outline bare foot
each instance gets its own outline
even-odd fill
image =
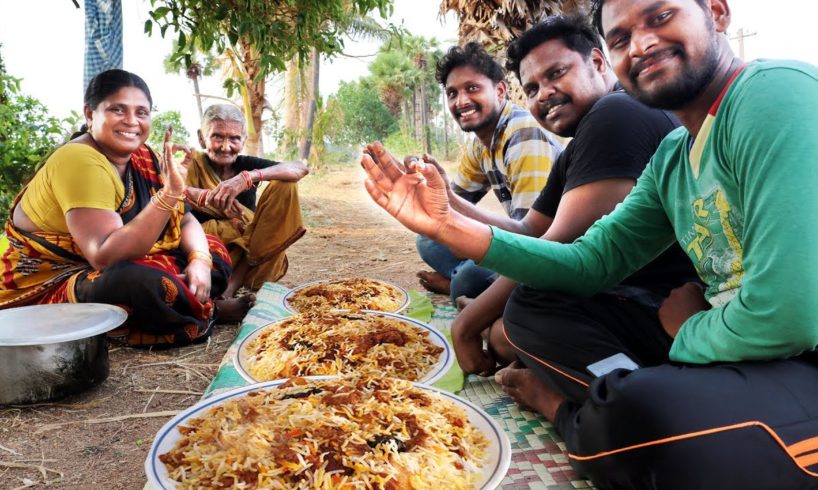
[[[217,323],[236,323],[242,321],[251,307],[255,305],[256,298],[254,294],[247,294],[238,298],[225,299],[223,298],[214,300],[217,310],[217,315],[215,319]]]
[[[450,294],[450,280],[435,271],[421,271],[416,274],[422,287],[429,291],[436,293],[448,295]]]
[[[543,382],[530,370],[524,367],[519,361],[515,362],[495,374],[495,380],[502,385],[504,392],[510,396],[516,403],[534,410],[553,422],[558,408],[565,398]]]
[[[459,311],[461,311],[473,301],[475,300],[473,299],[463,295],[464,296],[458,296],[455,301],[456,306]]]

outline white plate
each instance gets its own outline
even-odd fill
[[[292,313],[298,313],[299,311],[289,304],[289,299],[298,291],[307,287],[322,283],[332,282],[347,279],[340,279],[336,280],[322,280],[309,282],[298,286],[290,290],[283,298],[283,305],[285,309]],[[403,295],[403,299],[399,308],[389,313],[398,313],[404,310],[410,303],[409,296],[406,290],[401,287],[386,281],[376,279],[364,278],[365,279],[387,285],[396,289]]]
[[[421,328],[429,332],[428,339],[434,344],[444,349],[438,361],[427,375],[416,382],[426,384],[432,384],[442,378],[453,365],[455,357],[446,337],[434,327],[411,318],[391,313],[375,311],[362,310],[357,314],[372,315],[378,315],[396,319]],[[239,374],[249,383],[255,383],[260,382],[249,373],[248,358],[246,351],[247,346],[267,329],[274,328],[280,323],[289,319],[290,317],[260,327],[255,330],[242,340],[237,349],[234,360],[234,366]],[[353,374],[351,373],[338,373],[342,374]]]
[[[165,454],[175,447],[182,436],[176,426],[186,424],[189,419],[199,417],[209,408],[220,405],[231,399],[238,398],[251,391],[262,390],[277,386],[287,380],[276,380],[260,384],[243,387],[200,402],[184,411],[172,419],[161,428],[154,440],[144,465],[148,480],[155,490],[170,490],[176,488],[175,482],[169,479],[166,467],[158,458],[160,454]],[[505,476],[511,462],[511,449],[509,440],[503,431],[493,419],[480,408],[470,402],[447,392],[425,385],[414,383],[416,387],[436,393],[464,409],[470,422],[485,435],[489,442],[486,458],[481,476],[475,488],[482,490],[491,490],[496,488]],[[329,377],[314,377],[309,379],[325,379]]]

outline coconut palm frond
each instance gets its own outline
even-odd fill
[[[461,43],[474,41],[479,42],[492,51],[502,50],[509,41],[519,36],[537,22],[549,15],[570,12],[580,8],[587,9],[590,0],[442,0],[439,12],[442,16],[452,10],[459,18],[459,39]]]
[[[346,28],[346,32],[349,37],[356,41],[368,40],[369,41],[386,41],[392,37],[395,33],[394,29],[389,26],[383,26],[373,18],[368,16],[357,16],[350,19],[348,26]]]

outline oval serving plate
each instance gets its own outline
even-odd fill
[[[455,360],[453,350],[445,336],[437,329],[429,325],[414,319],[391,313],[363,310],[354,314],[382,316],[399,320],[420,328],[428,332],[428,339],[435,345],[443,348],[439,359],[425,376],[414,382],[425,384],[431,384],[441,379],[453,365]],[[293,317],[289,317],[258,328],[243,339],[236,350],[234,361],[234,365],[238,373],[249,383],[255,383],[269,381],[256,379],[250,374],[249,365],[251,361],[247,352],[247,348],[253,340],[269,329],[275,329],[283,322]],[[336,373],[338,374],[354,374],[350,373]]]
[[[286,310],[292,313],[299,313],[299,311],[289,303],[290,298],[298,292],[306,288],[319,284],[337,282],[359,278],[347,278],[349,279],[327,280],[322,280],[309,282],[298,286],[290,290],[283,298],[283,305]],[[367,278],[360,278],[389,286],[396,289],[402,296],[399,307],[388,313],[399,313],[408,307],[410,300],[407,291],[403,288],[387,281]],[[370,308],[367,310],[375,310]]]
[[[180,413],[164,425],[157,433],[144,464],[146,475],[154,490],[172,490],[177,488],[176,482],[169,479],[166,467],[159,459],[159,455],[167,453],[174,448],[182,436],[177,427],[184,424],[189,420],[201,416],[209,409],[225,403],[230,400],[240,398],[253,391],[261,391],[274,388],[287,381],[282,379],[239,388],[202,401]],[[412,383],[418,388],[437,394],[465,410],[468,419],[489,441],[480,478],[474,488],[481,490],[492,490],[499,486],[509,468],[511,460],[511,446],[508,438],[496,421],[479,407],[470,402],[450,393],[423,384]],[[305,379],[329,379],[333,376],[316,376]]]

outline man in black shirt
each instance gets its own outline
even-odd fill
[[[552,17],[532,28],[509,47],[508,66],[520,79],[532,114],[545,128],[557,134],[573,138],[554,165],[545,188],[524,219],[518,223],[496,219],[489,223],[512,231],[553,241],[570,242],[583,235],[588,227],[626,197],[663,137],[679,124],[670,113],[645,107],[620,89],[602,51],[601,40],[583,16]],[[584,400],[588,383],[592,378],[585,367],[620,352],[639,364],[652,365],[666,361],[671,340],[664,331],[657,316],[659,306],[672,289],[697,278],[691,263],[676,245],[653,262],[612,289],[588,299],[547,291],[538,291],[501,278],[463,310],[453,322],[452,335],[458,360],[466,372],[488,375],[500,364],[520,360],[497,374],[498,381],[516,401],[542,412],[539,386],[547,382],[573,399]],[[580,352],[570,348],[574,336],[595,336],[595,342],[584,342],[597,348]],[[482,333],[487,332],[490,348],[483,350]]]
[[[300,162],[278,162],[239,154],[246,138],[244,113],[231,104],[218,104],[207,108],[198,135],[204,151],[194,152],[187,178],[188,188],[186,195],[194,215],[201,223],[206,233],[220,238],[229,249],[234,269],[223,297],[230,299],[241,286],[256,290],[266,281],[276,281],[285,274],[288,266],[285,250],[304,234],[296,183],[308,173],[307,166]],[[223,320],[232,316],[234,320],[240,320],[249,307],[249,301],[245,301],[245,306],[230,314],[221,310],[219,317]],[[257,198],[257,190],[259,182],[268,182],[261,196]]]

